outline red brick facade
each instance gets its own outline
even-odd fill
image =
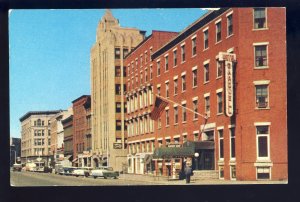
[[[148,80],[149,86],[153,86],[153,92],[179,104],[170,103],[161,117],[161,121],[154,121],[154,133],[128,135],[129,154],[143,153],[150,153],[154,150],[148,149],[141,150],[143,145],[145,149],[150,140],[155,142],[155,148],[163,147],[171,143],[177,143],[182,144],[187,141],[214,141],[214,151],[206,153],[201,150],[198,162],[201,170],[215,170],[219,172],[219,178],[229,179],[246,180],[268,179],[275,180],[287,179],[287,142],[286,67],[285,12],[284,8],[269,8],[263,9],[242,8],[216,10],[201,18],[184,30],[176,37],[152,53],[152,62],[146,65],[148,69],[152,64],[153,78]],[[219,52],[232,53],[236,55],[236,61],[233,66],[233,100],[234,112],[233,116],[228,117],[225,112],[225,94],[227,90],[225,89],[224,62],[219,61]],[[127,57],[127,66],[150,46],[142,45]],[[184,116],[183,109],[180,104],[194,110],[196,104],[198,113],[209,116],[207,122],[200,116],[196,117],[188,110]],[[130,76],[128,80],[128,92],[134,94],[135,87],[144,88],[139,83],[135,84],[135,77]],[[143,116],[141,112],[149,112],[152,108],[151,104],[149,109],[145,107],[133,114],[128,113],[127,119]],[[174,67],[174,51],[177,51],[177,65]],[[178,111],[178,123],[174,121],[176,107]],[[182,61],[182,46],[185,50],[185,61]],[[173,93],[176,80],[178,88],[176,94]],[[165,70],[166,57],[168,57],[168,70]],[[207,168],[204,164],[206,160],[210,163]],[[162,168],[162,174],[166,174],[166,168]],[[160,75],[158,75],[158,62],[160,66]],[[218,76],[218,62],[221,70]],[[142,79],[138,71],[138,81]],[[221,32],[216,31],[220,24]],[[202,152],[210,157],[201,156]],[[168,96],[166,91],[167,85],[169,89]],[[223,143],[223,151],[219,148]],[[219,154],[223,152],[223,159]],[[185,115],[187,120],[182,120]],[[153,42],[149,40],[145,44]],[[169,114],[168,119],[165,113]],[[204,40],[208,37],[208,42]],[[195,41],[196,46],[192,46]],[[137,101],[139,105],[139,95]],[[133,151],[129,148],[134,147]],[[132,87],[132,78],[134,87]]]

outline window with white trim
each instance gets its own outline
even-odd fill
[[[173,53],[173,65],[174,67],[177,66],[177,50],[174,50]]]
[[[177,95],[178,91],[178,79],[174,79],[174,95]]]
[[[227,36],[231,36],[233,33],[233,19],[232,14],[228,16],[227,17]]]
[[[268,93],[268,85],[255,85],[256,97],[256,108],[267,108],[269,107],[268,96],[269,98]]]
[[[219,143],[219,160],[223,160],[224,158],[224,142],[223,129],[219,130],[218,129]]]
[[[223,71],[221,62],[218,60],[216,61],[217,67],[217,78],[218,78],[222,77]]]
[[[196,120],[198,119],[198,100],[196,99],[194,100],[193,101],[193,109],[195,113],[193,113],[193,119]]]
[[[169,109],[167,109],[165,110],[166,120],[166,126],[169,126],[170,122],[169,115]]]
[[[218,92],[217,95],[217,113],[219,114],[223,113],[223,103],[222,92]]]
[[[192,71],[193,79],[193,87],[197,87],[197,69],[195,69]]]
[[[199,141],[199,132],[195,132],[193,133],[194,137],[194,141]]]
[[[235,128],[233,127],[234,128],[229,128],[230,138],[230,157],[231,159],[235,159]]]
[[[211,97],[207,96],[203,99],[205,99],[205,112],[206,114],[210,114],[210,98]]]
[[[174,107],[174,124],[178,124],[178,107],[176,107],[178,106]]]
[[[169,82],[167,82],[165,83],[166,89],[165,88],[166,91],[166,98],[169,98]]]
[[[256,126],[256,130],[257,144],[257,159],[269,159],[269,126],[267,125],[264,125],[260,126]]]
[[[255,8],[253,9],[254,15],[253,15],[254,17],[254,29],[262,29],[266,28],[266,8]]]
[[[192,40],[192,56],[195,56],[197,52],[196,45],[196,38],[195,36]]]
[[[157,89],[157,94],[160,95],[160,86],[158,86]]]
[[[221,40],[221,21],[217,23],[216,24],[216,42],[222,41]]]
[[[224,179],[224,166],[219,166],[219,179]]]
[[[182,63],[185,62],[185,45],[182,45],[181,48],[181,61]]]
[[[182,104],[182,122],[186,122],[187,120],[186,106],[186,104]]]
[[[267,45],[256,45],[254,46],[255,52],[255,67],[264,67],[268,66],[268,62],[267,49]]]
[[[231,173],[230,177],[231,175],[231,179],[235,180],[236,178],[236,167],[237,166],[234,165],[230,166]]]
[[[166,56],[165,59],[165,71],[168,71],[169,67],[168,69],[169,65],[168,64],[169,62],[168,58],[170,57]]]
[[[203,32],[204,36],[204,50],[208,48],[209,44],[209,43],[208,39],[209,41],[208,29],[207,30]]]
[[[204,65],[204,81],[205,83],[209,81],[209,63],[208,63]]]
[[[153,76],[153,66],[151,64],[149,70],[150,71],[150,75],[148,76],[150,76],[150,80],[152,80]]]
[[[271,169],[269,166],[259,166],[261,167],[257,167],[257,179],[264,179],[262,180],[270,179]]]
[[[160,61],[158,61],[157,64],[157,76],[160,76]]]
[[[182,91],[183,93],[186,89],[186,75],[182,75],[181,77],[182,83]]]

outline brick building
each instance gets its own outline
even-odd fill
[[[91,143],[90,124],[90,95],[83,95],[78,98],[73,101],[72,100],[73,106],[73,158],[73,162],[75,166],[82,167],[90,167],[91,165],[91,160],[90,147]]]
[[[68,110],[68,116],[64,117],[61,122],[62,122],[64,133],[64,141],[63,139],[64,147],[64,154],[65,158],[71,161],[73,160],[73,110],[71,106]]]
[[[285,8],[222,8],[218,10],[209,12],[189,26],[170,41],[151,54],[152,75],[149,79],[149,86],[153,86],[154,98],[157,93],[164,99],[169,100],[169,104],[158,121],[154,121],[154,133],[141,134],[136,131],[148,128],[148,121],[130,125],[128,131],[134,131],[128,134],[129,155],[134,155],[146,149],[152,156],[157,174],[166,175],[179,174],[186,159],[191,161],[196,174],[208,173],[221,179],[232,180],[252,180],[267,179],[276,180],[287,179],[287,152],[286,59],[285,18]],[[129,87],[138,80],[145,80],[147,76],[138,72],[138,78],[132,77],[128,85],[129,93],[134,91],[135,87]],[[143,95],[138,95],[133,101],[133,105],[136,109],[144,107]],[[132,120],[133,114],[127,113],[127,119]],[[155,150],[147,150],[149,142],[152,149],[154,144]],[[166,149],[172,146],[184,149]],[[142,162],[148,163],[149,156]],[[143,85],[139,85],[138,89],[144,89]],[[200,114],[209,116],[207,120]],[[191,112],[187,109],[191,109],[197,113]],[[138,118],[145,114],[138,114]],[[127,65],[133,61],[127,61]],[[134,170],[129,171],[139,173]]]
[[[152,172],[155,166],[148,165],[148,169],[146,169],[146,164],[144,164],[144,159],[148,157],[154,151],[154,122],[148,117],[153,103],[153,87],[150,82],[153,76],[153,66],[151,58],[152,53],[159,49],[164,44],[179,33],[173,32],[153,31],[152,34],[143,41],[126,57],[127,77],[127,90],[126,94],[127,110],[127,130],[129,150],[129,154],[127,155],[128,165],[128,173],[137,173],[142,174],[145,172]]]

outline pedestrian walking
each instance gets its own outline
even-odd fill
[[[186,182],[187,184],[190,183],[190,177],[192,173],[192,168],[190,166],[186,165],[185,168]]]

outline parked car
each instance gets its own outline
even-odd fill
[[[63,174],[64,169],[63,171],[63,165],[59,164],[55,164],[55,174]]]
[[[87,177],[90,176],[92,168],[88,167],[80,167],[82,168],[78,168],[73,171],[73,175],[77,177],[79,176],[83,176]]]
[[[62,173],[58,173],[60,174],[65,175],[73,175],[73,173],[76,168],[77,167],[63,167],[63,169]]]
[[[20,164],[13,164],[13,169],[11,170],[21,172],[22,168],[22,165]]]
[[[91,176],[95,179],[98,177],[104,177],[104,179],[111,178],[117,179],[119,175],[119,172],[115,171],[110,167],[99,167],[97,168],[92,170],[91,172]]]

